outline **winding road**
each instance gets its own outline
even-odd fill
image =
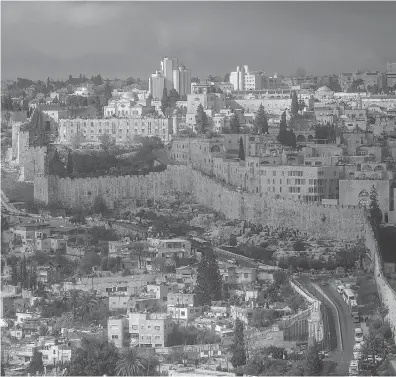
[[[300,277],[298,280],[306,289],[321,301],[327,310],[329,322],[330,340],[331,356],[329,360],[337,364],[334,370],[328,374],[343,375],[348,375],[350,362],[353,358],[354,334],[354,323],[348,307],[342,298],[335,289],[330,285],[320,287],[315,284],[307,277]],[[325,296],[320,292],[324,292]]]

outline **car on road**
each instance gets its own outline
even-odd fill
[[[363,341],[363,330],[359,327],[355,329],[355,343],[359,343]]]
[[[355,360],[360,360],[362,359],[361,344],[362,343],[357,343],[354,345],[353,352],[353,356]]]
[[[355,328],[354,333],[355,342],[358,343],[362,342],[363,340],[363,330],[360,328]]]
[[[353,360],[350,362],[349,371],[349,376],[358,376],[359,374],[359,361],[355,360]]]

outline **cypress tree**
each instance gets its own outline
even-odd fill
[[[374,185],[373,185],[370,192],[369,216],[370,222],[373,228],[375,235],[378,236],[378,233],[382,218],[382,213],[379,207],[378,199],[378,195]]]
[[[241,131],[241,129],[238,115],[235,113],[234,113],[231,118],[230,123],[230,127],[231,133],[239,134]]]
[[[73,174],[73,169],[74,169],[72,153],[69,152],[67,161],[67,165],[66,167],[67,173],[69,176]]]
[[[212,300],[220,300],[222,291],[222,277],[221,277],[217,261],[212,249],[207,249],[205,250],[201,260],[198,265],[197,276],[197,280],[196,285],[194,291],[197,296],[197,299],[200,305],[210,305]]]
[[[239,149],[238,158],[239,158],[243,161],[245,161],[245,156],[244,145],[242,137],[241,137],[239,141]]]
[[[41,373],[44,371],[44,367],[42,357],[42,353],[37,350],[37,348],[35,348],[33,354],[33,356],[28,367],[28,372],[33,375],[37,374],[35,373],[37,372]]]
[[[292,95],[291,108],[291,112],[292,116],[296,116],[298,113],[299,109],[299,105],[296,91],[293,91]]]
[[[161,101],[161,110],[163,113],[165,117],[166,115],[166,111],[169,105],[169,98],[168,96],[166,87],[164,87],[162,96]]]
[[[287,127],[286,116],[286,111],[284,111],[281,116],[280,126],[279,133],[277,139],[280,143],[285,144],[287,136],[287,132],[286,125]]]
[[[264,134],[268,133],[268,123],[265,111],[263,105],[261,104],[256,114],[254,122],[255,130],[258,134]]]
[[[234,368],[241,366],[246,365],[246,354],[244,336],[244,325],[242,321],[237,318],[235,322],[234,335],[234,342],[231,348],[232,352],[231,362]]]
[[[203,108],[202,104],[199,104],[197,108],[196,119],[197,132],[200,133],[205,134],[209,129],[209,121],[205,112]]]

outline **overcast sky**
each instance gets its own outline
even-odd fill
[[[374,69],[385,71],[386,61],[396,62],[396,2],[192,2],[3,2],[1,4],[1,47],[2,79],[21,77],[34,79],[65,78],[70,74],[76,76],[81,72],[89,76],[100,72],[104,77],[115,78],[139,77],[147,79],[149,73],[160,69],[160,61],[162,56],[175,56],[192,71],[192,75],[203,78],[210,74],[217,75],[235,70],[236,65],[248,65],[253,70],[262,70],[269,74],[277,73],[294,74],[299,67],[312,74],[322,74],[354,71],[358,69]]]

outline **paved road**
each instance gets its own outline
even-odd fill
[[[348,375],[350,362],[353,358],[354,334],[354,324],[347,305],[342,298],[332,286],[328,285],[329,286],[320,287],[332,302],[334,306],[326,299],[322,295],[315,287],[308,277],[300,277],[299,279],[306,289],[321,301],[322,301],[327,310],[329,320],[330,340],[331,356],[329,359],[337,364],[334,371],[330,372],[330,374],[341,375]]]

